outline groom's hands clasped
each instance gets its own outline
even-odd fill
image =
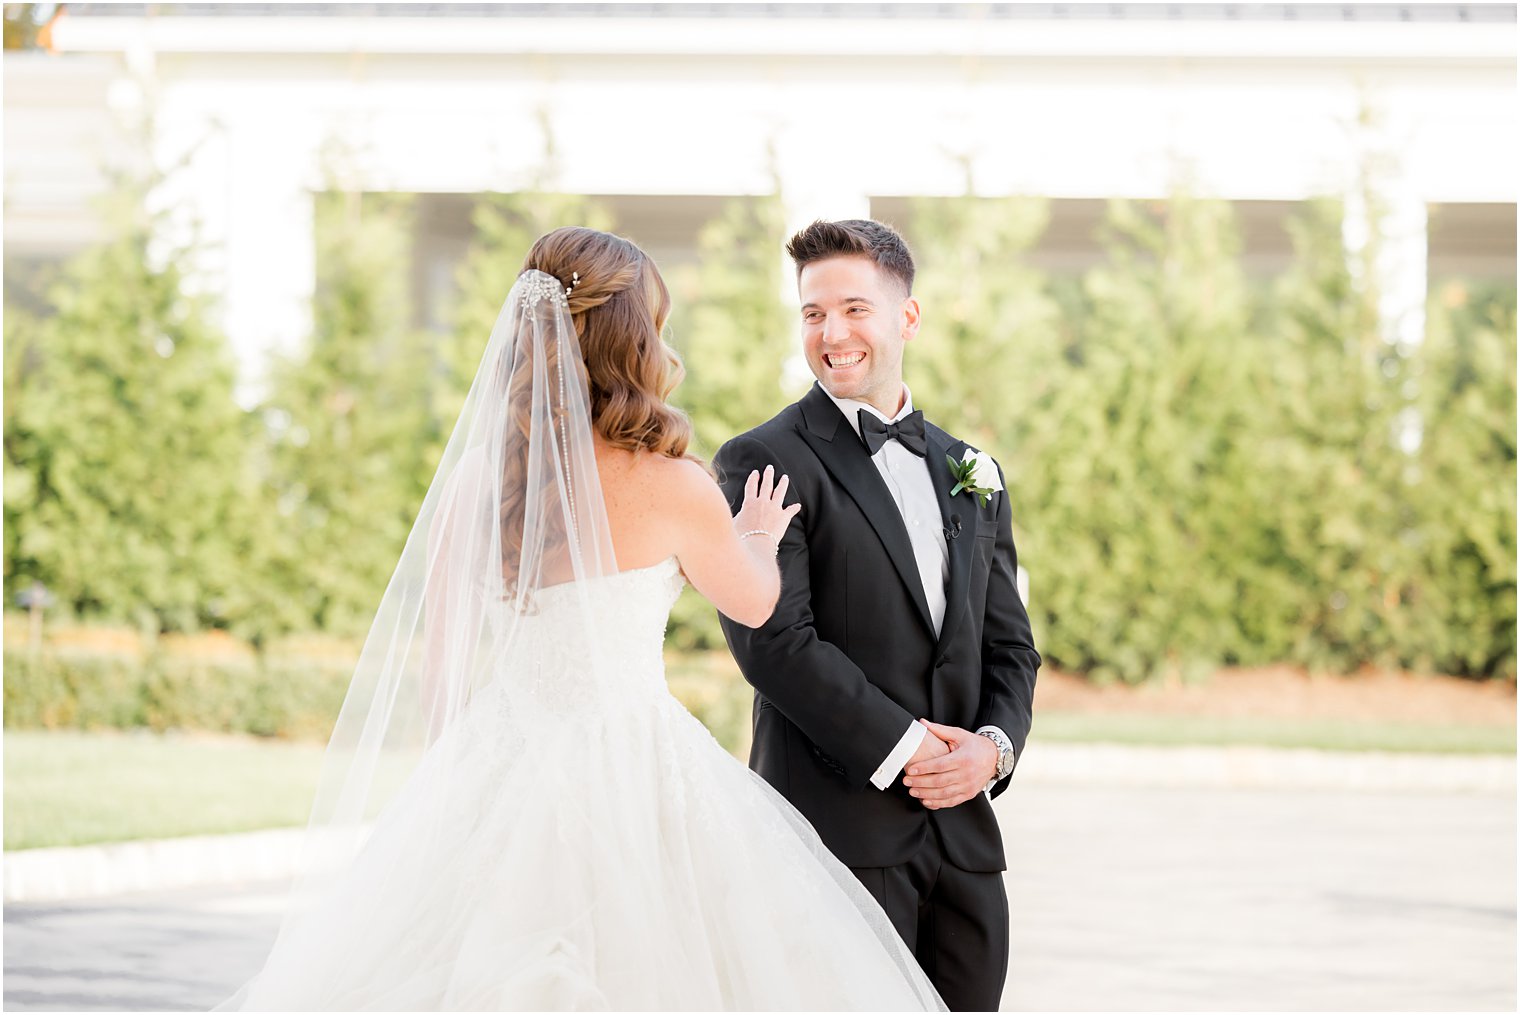
[[[925,743],[936,739],[949,749],[927,760],[920,760],[917,754],[909,761],[903,781],[910,793],[929,809],[953,807],[973,798],[986,787],[996,773],[999,758],[997,746],[988,738],[957,727],[943,725],[920,719],[928,731]]]

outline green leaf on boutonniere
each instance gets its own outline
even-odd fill
[[[986,507],[993,490],[977,484],[975,478],[977,464],[976,457],[978,453],[967,450],[968,458],[962,461],[958,461],[948,454],[946,458],[952,477],[957,481],[949,493],[952,497],[964,491],[971,492],[978,500],[981,506]]]
[[[952,477],[957,481],[950,492],[950,496],[954,496],[966,489],[970,489],[970,481],[974,463],[970,462],[959,462],[947,453],[946,458]]]

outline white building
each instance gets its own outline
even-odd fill
[[[1052,199],[1052,224],[1035,257],[1053,270],[1078,269],[1098,256],[1093,228],[1111,196],[1165,196],[1183,173],[1198,190],[1239,203],[1249,268],[1269,271],[1287,259],[1283,217],[1308,196],[1349,193],[1360,145],[1395,154],[1391,312],[1422,307],[1428,277],[1454,273],[1514,278],[1518,157],[1514,5],[860,4],[72,4],[53,29],[56,52],[5,53],[5,253],[8,278],[24,278],[27,263],[63,256],[98,235],[90,199],[104,186],[103,163],[121,148],[121,122],[153,109],[159,161],[190,157],[165,199],[198,222],[208,246],[201,279],[221,297],[225,326],[250,372],[270,347],[288,346],[306,333],[313,280],[312,193],[323,185],[324,152],[341,145],[353,187],[421,194],[419,305],[428,313],[468,240],[469,194],[521,188],[544,165],[543,121],[551,124],[562,190],[604,196],[622,229],[664,261],[690,259],[696,230],[730,195],[768,193],[778,177],[790,219],[900,216],[906,196],[962,193],[967,162],[979,194],[1038,194]],[[1352,129],[1363,108],[1377,113],[1376,130]]]

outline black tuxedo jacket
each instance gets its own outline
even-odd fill
[[[1037,656],[1027,615],[1015,587],[1016,556],[1006,493],[993,494],[984,508],[969,491],[952,497],[947,454],[960,461],[967,446],[933,425],[927,425],[928,463],[946,529],[950,558],[946,614],[936,638],[906,527],[865,446],[831,399],[816,385],[807,395],[766,423],[726,443],[714,461],[724,492],[737,511],[749,472],[770,465],[791,478],[789,501],[803,504],[780,544],[781,594],[773,616],[758,630],[721,618],[729,646],[756,693],[751,766],[799,809],[839,859],[850,867],[888,867],[908,861],[936,824],[949,861],[968,871],[998,871],[1006,867],[1000,834],[987,796],[980,794],[954,808],[930,811],[909,795],[899,778],[884,792],[868,780],[918,717],[974,731],[985,724],[1001,727],[1021,754],[1030,726]]]

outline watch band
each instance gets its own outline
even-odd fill
[[[999,753],[998,764],[993,781],[999,781],[1011,774],[1015,763],[1015,754],[1011,743],[1001,731],[990,727],[984,727],[976,732],[992,741],[997,748]]]

